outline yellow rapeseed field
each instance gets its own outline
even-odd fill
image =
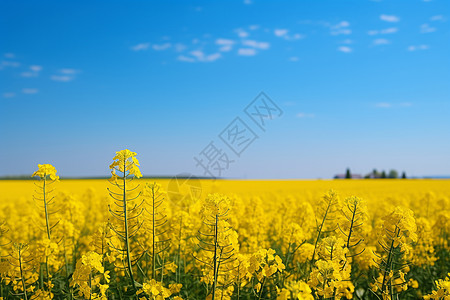
[[[112,179],[80,180],[59,179],[55,166],[47,164],[39,165],[33,176],[35,180],[0,180],[0,299],[293,299],[450,299],[450,247],[449,243],[450,221],[450,180],[383,179],[375,180],[214,180],[187,178],[162,179],[142,179],[136,153],[123,149],[117,153],[110,167]]]

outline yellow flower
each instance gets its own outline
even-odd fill
[[[132,175],[136,178],[142,177],[139,167],[139,162],[135,156],[137,155],[136,153],[127,149],[116,152],[116,156],[113,159],[113,163],[109,167],[111,170],[112,177],[111,180],[115,180],[118,176],[117,177],[116,171],[122,172],[124,177]]]
[[[48,178],[55,181],[59,180],[59,176],[56,175],[57,171],[51,164],[38,164],[38,170],[33,173],[31,177],[39,176],[41,179],[46,179]]]

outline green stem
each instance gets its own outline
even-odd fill
[[[28,299],[26,291],[26,286],[23,273],[22,263],[21,248],[19,247],[18,251],[19,257],[18,255],[19,260],[19,264],[20,270],[21,278],[24,294],[24,296],[25,300],[29,300]]]
[[[312,268],[313,263],[315,259],[315,255],[318,242],[320,238],[321,233],[329,210],[331,206],[332,200],[333,202],[333,197],[331,197],[329,202],[328,202],[326,210],[320,226],[318,232],[317,238],[316,239],[313,253],[310,266]]]
[[[124,164],[123,183],[123,203],[124,219],[125,239],[127,258],[127,264],[131,282],[132,284],[133,290],[136,291],[136,288],[134,279],[132,271],[132,267],[130,253],[129,233],[128,230],[127,203],[126,182],[126,160],[124,160]]]
[[[46,223],[47,236],[50,241],[51,238],[50,228],[49,221],[48,210],[48,206],[46,196],[46,175],[44,176],[43,191],[43,197],[45,213]]]
[[[215,298],[215,292],[217,285],[217,271],[218,273],[217,266],[217,258],[218,238],[218,216],[216,213],[215,217],[214,236],[214,255],[213,259],[214,264],[213,277],[214,278],[212,290],[212,300],[216,299]]]
[[[155,194],[155,189],[154,191],[155,186],[153,184],[152,189],[152,279],[155,279],[156,275],[156,253],[155,255],[156,247],[156,243],[155,239],[156,235],[155,220]]]
[[[387,259],[384,273],[383,277],[382,288],[381,290],[383,294],[387,283],[386,280],[388,273],[390,273],[392,261],[393,260],[394,244],[395,238],[399,236],[400,234],[400,230],[397,226],[396,228],[396,230],[394,233],[394,237],[391,242],[391,243],[388,255],[388,259]],[[395,232],[396,232],[398,233],[396,235]],[[397,230],[398,228],[398,232]]]

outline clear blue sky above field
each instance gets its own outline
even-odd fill
[[[349,168],[356,173],[366,173],[374,169],[396,169],[415,176],[450,174],[450,2],[446,0],[261,1],[0,1],[0,175],[32,174],[38,163],[52,163],[61,176],[106,176],[115,151],[125,148],[138,152],[142,173],[149,175],[171,175],[184,172],[204,175],[204,170],[193,158],[201,160],[208,170],[223,177],[254,178],[328,178]],[[265,119],[264,130],[243,111],[262,90],[279,109]],[[242,134],[233,141],[229,140],[233,127]],[[233,150],[237,140],[240,144],[239,157]],[[237,116],[241,120],[237,127],[232,122]]]

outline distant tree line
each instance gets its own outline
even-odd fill
[[[342,178],[349,179],[355,178],[374,179],[395,179],[400,178],[405,179],[407,178],[406,173],[404,170],[401,175],[400,177],[399,174],[397,170],[393,169],[389,170],[389,172],[384,171],[383,169],[380,173],[378,170],[374,169],[363,177],[361,175],[357,174],[352,174],[349,168],[347,168],[345,174],[346,175],[337,175],[333,178],[338,179]]]

